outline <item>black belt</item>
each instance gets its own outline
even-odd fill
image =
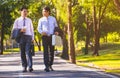
[[[33,37],[30,35],[22,35],[25,37]]]

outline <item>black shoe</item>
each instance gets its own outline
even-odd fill
[[[49,68],[51,71],[55,71],[54,70],[51,65]]]
[[[29,68],[29,72],[32,72],[33,70],[33,68]]]
[[[50,68],[48,68],[43,69],[47,72],[51,71],[48,69]]]
[[[27,69],[25,68],[24,67],[22,72],[27,72]]]

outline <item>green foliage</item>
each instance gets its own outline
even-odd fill
[[[6,36],[4,37],[9,37],[11,31],[12,25],[15,19],[20,16],[20,15],[19,11],[20,7],[24,5],[28,7],[29,13],[28,17],[29,16],[32,19],[34,28],[35,30],[35,32],[38,36],[37,27],[38,21],[41,16],[42,18],[42,7],[46,5],[50,7],[51,9],[51,15],[55,16],[57,18],[59,26],[62,28],[64,28],[66,25],[68,21],[67,17],[68,13],[67,8],[67,0],[0,0],[0,29],[3,22],[4,22],[5,26],[5,31],[4,29]],[[90,22],[93,22],[92,18],[93,6],[93,1],[94,1],[95,5],[97,9],[96,10],[97,15],[96,17],[98,18],[100,7],[101,9],[100,15],[102,14],[102,10],[103,10],[105,5],[107,1],[110,1],[108,0],[76,0],[72,0],[72,24],[74,31],[74,35],[75,43],[79,42],[81,40],[85,40],[86,28],[85,15],[88,15],[88,20],[89,18]],[[101,29],[100,35],[101,33],[101,38],[103,38],[107,36],[108,42],[111,41],[109,42],[119,41],[119,37],[116,39],[115,40],[116,36],[119,36],[120,32],[120,18],[119,13],[114,9],[116,9],[114,5],[112,0],[111,0],[108,6],[107,7],[103,16],[104,19],[102,19],[101,24],[100,31]],[[94,36],[93,35],[93,26],[91,26],[90,33],[91,40]],[[117,33],[114,33],[115,32]],[[40,39],[40,36],[39,37]]]
[[[67,0],[52,0],[54,6],[55,6],[57,13],[57,17],[58,19],[62,19],[63,22],[67,22]]]
[[[77,6],[73,7],[73,18],[72,19],[74,30],[76,33],[74,33],[74,36],[76,36],[75,41],[76,39],[76,43],[77,42],[81,40],[86,40],[84,39],[85,33],[85,28],[86,30],[85,26],[84,21],[85,23],[85,16],[86,15],[82,14],[82,8],[84,8],[79,5],[75,5]]]
[[[107,38],[108,36],[108,41],[111,42],[119,42],[119,34],[116,32],[112,32],[114,33],[108,33]]]
[[[42,6],[41,2],[35,2],[34,4],[30,4],[29,11],[29,16],[32,20],[34,25],[34,29],[36,30],[38,23],[38,19],[42,17]]]
[[[9,34],[10,32],[9,27],[10,29],[10,27],[13,22],[12,16],[11,16],[10,12],[12,11],[13,5],[11,4],[13,4],[12,0],[7,1],[9,0],[3,0],[5,1],[1,0],[0,5],[0,13],[1,11],[0,16],[0,21],[1,27],[3,24],[4,28],[4,31],[6,31],[5,34]],[[6,11],[7,11],[7,12],[6,13]]]

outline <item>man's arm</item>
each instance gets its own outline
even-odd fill
[[[42,35],[47,35],[45,31],[44,33],[42,29],[42,25],[41,18],[38,23],[38,29],[37,27],[38,32]]]
[[[56,19],[54,17],[54,23],[55,21],[54,25],[55,25],[54,33],[55,35],[59,35],[59,31],[58,33],[59,29]]]
[[[55,27],[54,31],[55,35],[59,35],[59,36],[63,37],[63,32],[61,28],[60,30],[60,26],[59,28],[56,20],[55,18]]]
[[[37,29],[40,34],[42,34],[42,25],[41,20],[39,20]]]
[[[18,28],[18,20],[17,18],[14,22],[12,30],[16,28]]]
[[[32,37],[32,41],[34,41],[34,30],[32,20],[31,21],[31,27]]]

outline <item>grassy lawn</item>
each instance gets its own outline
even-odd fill
[[[12,49],[8,49],[3,52],[3,54],[7,54],[16,53],[20,52],[20,49],[18,48],[14,48]],[[55,46],[55,49],[60,50],[62,50],[62,47],[57,46],[56,48]],[[39,51],[37,46],[35,46],[35,52],[38,52]],[[43,47],[41,45],[41,51],[43,51]]]
[[[87,55],[79,54],[78,53],[76,58],[77,60],[77,64],[80,65],[92,67],[98,68],[109,73],[115,73],[120,75],[120,43],[119,45],[117,44],[111,44],[107,45],[105,43],[102,47],[102,48],[99,52],[100,56],[92,56],[92,52],[91,52]],[[106,47],[103,47],[104,46]]]

